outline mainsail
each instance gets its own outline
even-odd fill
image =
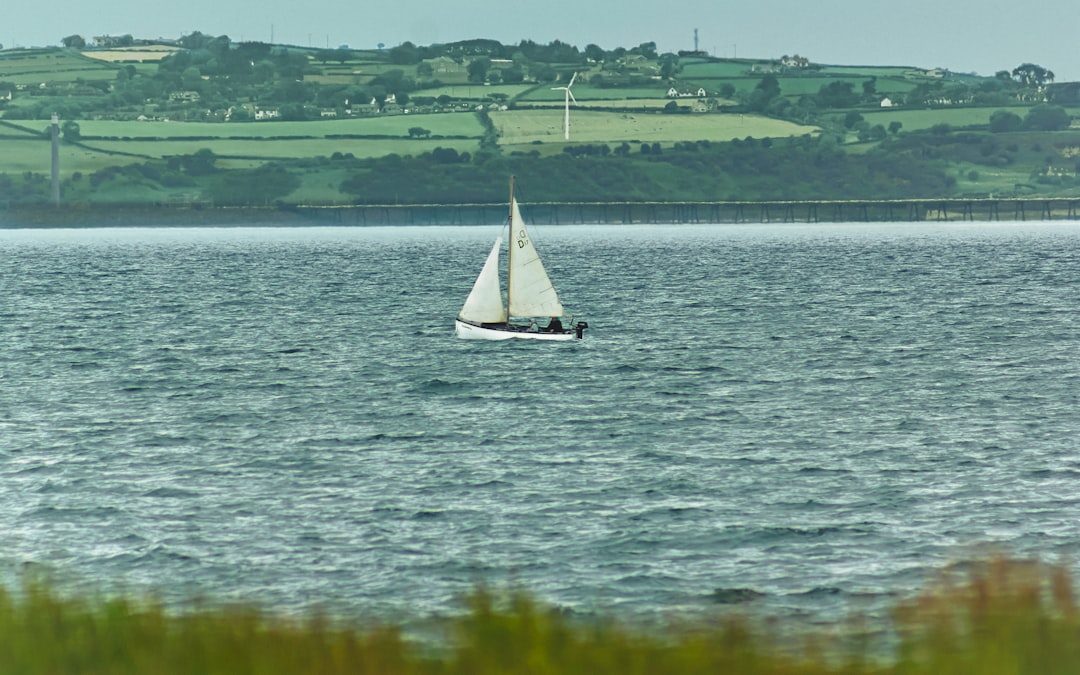
[[[511,197],[510,247],[509,256],[508,289],[509,315],[518,317],[563,316],[563,308],[529,235],[515,199]]]
[[[459,318],[477,323],[502,323],[507,321],[507,313],[502,299],[499,275],[499,251],[501,246],[502,238],[498,237],[459,314]]]

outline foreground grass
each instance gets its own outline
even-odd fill
[[[765,624],[736,619],[669,629],[658,634],[630,628],[611,621],[574,622],[518,593],[502,601],[482,589],[468,599],[468,614],[443,624],[446,641],[440,646],[419,646],[404,639],[396,627],[347,625],[315,615],[303,621],[275,618],[252,607],[204,608],[175,615],[152,603],[60,597],[46,585],[32,582],[16,593],[0,592],[0,673],[141,673],[260,674],[295,673],[460,674],[479,675],[507,673],[614,675],[708,673],[827,675],[881,674],[1047,674],[1080,672],[1080,623],[1070,578],[1062,568],[1015,562],[999,561],[971,567],[896,608],[887,647],[852,635],[828,638],[784,632],[783,641],[754,627]]]

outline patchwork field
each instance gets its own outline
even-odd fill
[[[219,124],[176,122],[80,121],[81,145],[61,144],[61,172],[65,177],[75,172],[89,173],[107,166],[191,154],[205,148],[224,158],[218,162],[221,167],[273,160],[330,157],[335,153],[350,154],[359,158],[384,156],[392,153],[404,156],[422,154],[441,147],[472,153],[478,150],[483,128],[475,114],[440,114],[436,115],[407,115],[345,120]],[[0,173],[49,172],[51,152],[49,140],[34,135],[39,129],[47,129],[47,122],[21,122],[20,129],[3,126],[3,151],[0,155]],[[413,127],[422,127],[432,132],[432,138],[410,138],[408,130]]]
[[[191,154],[207,148],[226,161],[263,161],[332,156],[335,152],[362,157],[378,157],[393,153],[404,156],[422,154],[441,147],[474,153],[478,150],[482,128],[475,114],[444,114],[314,122],[282,122],[227,124],[95,121],[80,122],[83,145],[61,144],[61,171],[66,176],[76,171],[88,173],[106,166]],[[817,132],[817,128],[749,115],[668,115],[653,113],[626,113],[576,109],[571,112],[572,143],[659,143],[667,145],[682,141],[710,140],[723,141],[751,136],[757,138],[795,136]],[[491,117],[505,150],[535,150],[543,144],[542,153],[560,152],[563,144],[563,113],[560,108],[492,112]],[[5,153],[0,158],[0,172],[48,172],[51,152],[47,141],[28,136],[25,140],[13,135],[4,140]],[[419,125],[447,138],[408,138],[408,128]],[[656,100],[657,107],[667,102]]]

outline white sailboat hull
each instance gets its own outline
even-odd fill
[[[494,340],[525,339],[551,341],[569,341],[577,339],[578,335],[573,331],[556,333],[528,330],[524,327],[514,327],[506,328],[481,326],[465,322],[458,319],[455,323],[455,333],[458,338],[478,340]]]

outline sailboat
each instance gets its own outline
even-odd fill
[[[524,339],[555,341],[567,341],[581,338],[588,324],[582,320],[565,329],[556,318],[565,315],[557,294],[545,270],[522,217],[514,195],[514,178],[510,177],[509,238],[507,273],[507,290],[505,304],[502,293],[499,260],[503,237],[497,238],[455,322],[455,333],[458,338],[489,340]],[[552,319],[543,327],[537,321],[538,316],[541,320]]]

